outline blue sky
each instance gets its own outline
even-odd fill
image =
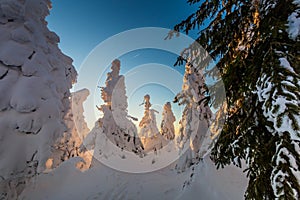
[[[86,1],[80,0],[52,0],[52,10],[47,18],[49,29],[57,33],[60,38],[60,42],[59,46],[63,52],[74,60],[74,65],[81,76],[80,69],[84,61],[93,49],[102,42],[115,35],[127,30],[144,27],[160,27],[170,29],[193,12],[197,8],[188,5],[185,0],[153,0],[149,1],[143,0],[90,0]],[[143,114],[143,107],[137,105],[143,101],[143,95],[148,93],[152,96],[151,100],[154,109],[160,112],[157,116],[158,125],[160,124],[161,116],[161,107],[167,101],[172,101],[176,93],[180,91],[182,82],[172,83],[174,87],[171,89],[166,85],[157,84],[149,81],[149,83],[137,86],[128,94],[129,108],[129,114],[136,117],[141,118]],[[173,65],[176,60],[176,54],[156,49],[139,49],[118,57],[121,61],[121,73],[124,74],[140,66],[147,67],[147,64],[152,63],[159,69],[160,64],[164,67],[168,67],[172,70],[177,70],[176,80],[180,80],[184,70],[183,66],[174,68]],[[95,120],[99,114],[96,109],[93,113],[87,109],[85,113],[89,128],[93,126]],[[85,103],[85,107],[98,105],[102,103],[100,96],[100,91],[96,91],[94,97],[89,97],[95,100]],[[178,123],[181,113],[181,108],[173,103],[173,108]],[[168,78],[168,69],[165,69],[165,74],[158,70],[155,76],[159,76],[163,78]],[[100,69],[94,68],[90,73],[97,73],[108,66],[97,63]],[[99,79],[96,85],[103,86],[105,78],[99,75]],[[151,77],[145,75],[146,80],[151,80]],[[91,86],[88,90],[94,90]]]
[[[61,39],[60,46],[64,53],[72,57],[74,61],[74,66],[78,69],[84,59],[93,48],[100,43],[111,36],[130,29],[142,27],[160,27],[172,29],[174,25],[180,22],[184,19],[196,9],[196,6],[191,6],[186,3],[186,0],[128,0],[75,0],[52,0],[52,9],[49,16],[47,18],[49,28],[57,33]]]

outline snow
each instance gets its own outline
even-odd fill
[[[213,163],[207,158],[200,162],[194,171],[193,179],[189,186],[183,187],[183,186],[192,171],[188,170],[184,173],[178,174],[176,171],[172,170],[172,166],[151,173],[135,174],[116,171],[101,164],[94,167],[87,171],[83,172],[78,171],[74,166],[78,158],[74,158],[65,162],[58,168],[51,172],[38,176],[25,190],[21,195],[20,199],[78,199],[118,199],[122,200],[133,199],[183,199],[199,199],[215,200],[221,198],[225,200],[238,200],[243,199],[243,195],[247,185],[247,180],[243,174],[242,170],[230,165],[224,169],[217,171]]]
[[[175,101],[181,104],[185,105],[182,116],[179,123],[180,125],[179,132],[176,138],[177,145],[183,155],[180,158],[177,162],[176,169],[179,171],[184,171],[188,169],[191,165],[196,163],[202,158],[209,153],[211,147],[215,138],[216,138],[210,130],[217,129],[218,124],[214,123],[213,127],[209,127],[212,121],[212,113],[209,107],[205,106],[203,102],[199,104],[200,100],[205,97],[203,94],[203,89],[199,90],[199,85],[202,86],[204,85],[204,79],[201,71],[196,70],[195,68],[191,66],[187,63],[185,67],[185,74],[184,74],[182,90],[175,98]]]
[[[286,164],[290,165],[290,169],[298,181],[299,183],[300,179],[300,172],[298,171],[298,167],[297,162],[294,156],[287,148],[283,147],[282,141],[280,144],[277,144],[276,154],[276,158],[275,163],[276,161],[276,166],[274,170],[272,172],[271,179],[273,191],[275,191],[275,196],[278,198],[283,196],[284,195],[284,191],[278,192],[281,191],[277,189],[284,187],[283,186],[283,181],[284,183],[286,178],[287,180],[290,176],[286,171],[280,170],[278,166],[281,166],[282,164]],[[295,149],[299,149],[299,145],[294,142],[293,142]],[[297,190],[296,192],[294,188],[293,190],[294,194],[292,195],[297,198]]]
[[[300,4],[299,0],[294,0],[293,3],[294,4],[298,7],[297,8],[288,18],[288,27],[287,31],[291,39],[296,40],[300,33]]]
[[[1,132],[0,143],[0,167],[1,187],[0,194],[1,198],[15,199],[22,191],[30,178],[45,170],[45,164],[53,153],[53,149],[58,139],[67,131],[64,117],[68,111],[70,102],[68,98],[70,95],[69,89],[76,78],[76,73],[70,61],[59,49],[56,42],[47,37],[51,32],[47,29],[45,18],[48,13],[49,0],[26,0],[22,1],[14,0],[2,0],[0,3],[0,29],[1,33],[0,38],[0,91],[2,95],[0,99],[0,126]],[[52,70],[50,62],[54,56],[56,59],[56,71]]]
[[[152,105],[150,102],[150,95],[146,94],[144,97],[144,101],[141,105],[145,104],[144,105],[144,115],[142,119],[139,124],[140,129],[139,136],[143,138],[147,138],[152,137],[158,134],[159,132],[158,127],[157,129],[156,118],[155,113],[159,113],[156,110],[152,109],[150,109]]]
[[[300,180],[300,171],[295,167],[297,164],[295,158],[291,158],[292,160],[292,165],[294,168],[293,167],[292,171],[294,175],[297,179],[299,182]],[[292,143],[296,151],[296,152],[300,152],[300,147],[297,143],[293,141]],[[288,156],[291,157],[291,156],[292,155]]]
[[[172,103],[168,102],[164,105],[163,110],[162,116],[163,114],[163,116],[161,124],[161,133],[165,138],[169,140],[173,140],[175,137],[175,132],[174,123],[176,120],[176,119],[172,111],[171,104]]]
[[[0,99],[0,110],[2,111],[7,110],[10,106],[10,100],[12,91],[10,90],[12,86],[13,85],[17,82],[18,78],[18,72],[14,70],[8,70],[6,74],[0,81],[1,85],[0,90],[1,94],[5,94],[7,95],[3,95]],[[9,68],[5,67],[6,68],[5,70]]]
[[[271,81],[270,77],[263,75],[260,81],[256,84],[257,90],[255,93],[257,93],[260,102],[263,102],[263,113],[266,118],[275,125],[271,128],[281,135],[286,132],[290,133],[291,139],[299,140],[299,135],[296,130],[292,129],[292,122],[290,117],[285,114],[288,108],[287,105],[295,105],[295,106],[299,105],[299,101],[297,98],[293,99],[289,99],[285,96],[278,94],[278,90],[275,88],[271,95],[271,91],[275,85]],[[300,122],[300,115],[293,115],[296,121]],[[288,83],[287,86],[300,87],[295,85],[295,81],[293,81],[293,84]],[[288,91],[283,87],[286,82],[282,82],[283,86],[282,85],[283,92],[287,93]],[[270,100],[271,98],[272,106],[267,106],[269,98]],[[284,59],[281,60],[284,64],[289,63]],[[275,113],[274,111],[275,107],[279,107]],[[282,119],[280,122],[279,118]]]
[[[11,36],[13,40],[19,43],[26,43],[31,41],[32,39],[31,33],[24,27],[26,26],[21,26],[12,31]]]
[[[279,58],[280,64],[282,66],[286,69],[293,73],[295,73],[294,69],[292,68],[290,64],[286,58]],[[300,28],[300,23],[299,26]]]
[[[295,87],[295,84],[291,83],[293,82],[287,81],[282,81],[281,83],[288,86],[293,87]]]
[[[270,92],[272,88],[273,85],[272,84],[269,80],[271,79],[266,77],[268,76],[264,75],[262,77],[262,80],[264,80],[263,86],[261,87],[260,88],[257,84],[257,92],[259,100],[260,101],[264,101],[264,100],[269,98]],[[261,88],[264,87],[263,89]]]
[[[261,5],[264,5],[265,6],[264,10],[266,13],[267,15],[269,11],[269,10],[274,8],[276,5],[276,3],[272,1],[266,0],[262,0]]]
[[[87,98],[90,93],[88,89],[83,89],[72,93],[71,95],[72,105],[72,111],[73,117],[77,131],[80,137],[82,138],[86,137],[86,136],[90,131],[85,120],[84,113],[83,103]]]
[[[299,113],[294,113],[289,111],[290,106],[299,107],[300,100],[296,96],[300,94],[297,89],[300,87],[298,77],[293,75],[286,76],[286,80],[281,81],[279,86],[274,83],[270,75],[263,74],[261,78],[256,85],[257,91],[255,91],[258,97],[259,102],[263,103],[262,108],[264,117],[272,124],[265,127],[274,135],[280,136],[280,140],[276,144],[276,152],[272,159],[276,163],[270,178],[274,194],[278,200],[280,198],[284,196],[283,183],[290,184],[290,178],[293,174],[297,181],[300,182],[300,175],[298,171],[298,166],[294,156],[294,152],[298,153],[300,137],[299,131],[294,128],[293,123],[300,123],[300,117]],[[279,58],[280,64],[283,68],[282,73],[278,74],[282,77],[286,74],[296,74],[291,65],[286,58]],[[287,137],[292,141],[293,147],[289,147],[282,141],[286,140],[282,136]],[[293,185],[289,185],[293,192],[296,199],[299,198]],[[292,174],[288,173],[283,164],[287,165]],[[297,92],[292,92],[290,88],[292,88]],[[289,94],[289,96],[285,96],[284,94]]]
[[[8,40],[6,41],[2,41],[1,45],[0,56],[0,60],[6,65],[11,66],[21,67],[24,63],[32,53],[33,52],[33,48],[28,45],[22,44],[19,43],[12,40]]]
[[[20,14],[22,15],[24,11],[21,5],[15,1],[10,2],[9,0],[2,0],[0,8],[1,8],[1,12],[2,16],[7,16],[7,18],[19,18]]]
[[[61,162],[70,159],[71,157],[80,156],[84,162],[78,163],[77,167],[81,170],[86,170],[90,167],[92,158],[92,153],[88,151],[84,152],[80,152],[80,147],[89,130],[83,116],[83,103],[86,99],[90,92],[86,89],[82,89],[71,94],[71,98],[72,106],[71,104],[67,113],[64,118],[64,120],[67,130],[56,145],[52,155],[46,162],[47,167],[47,171],[48,171],[58,166]]]

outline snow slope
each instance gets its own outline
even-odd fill
[[[190,185],[184,187],[184,183],[190,179],[190,175],[191,169],[183,173],[178,174],[176,171],[172,170],[174,166],[172,165],[155,172],[138,174],[125,173],[111,169],[100,163],[96,166],[88,171],[82,172],[76,169],[74,165],[79,158],[73,158],[63,163],[60,167],[53,171],[46,174],[41,175],[31,182],[31,185],[27,187],[20,197],[20,199],[62,199],[66,200],[83,199],[97,199],[114,200],[141,199],[145,200],[160,199],[180,199],[227,200],[238,200],[243,199],[243,195],[247,184],[247,180],[240,169],[230,166],[222,170],[217,171],[209,158],[205,158],[196,168]]]

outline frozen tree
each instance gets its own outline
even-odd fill
[[[177,144],[180,150],[187,148],[186,152],[179,160],[176,168],[180,171],[184,170],[188,167],[196,163],[204,156],[204,152],[200,150],[203,144],[207,149],[208,147],[203,142],[207,140],[207,137],[210,138],[210,134],[206,134],[209,132],[209,125],[211,120],[212,114],[206,102],[202,100],[206,98],[205,93],[207,89],[205,86],[204,78],[200,70],[199,70],[190,63],[187,63],[185,67],[185,74],[184,74],[182,90],[175,98],[174,103],[178,102],[180,106],[181,104],[185,105],[181,120],[179,121],[180,126],[179,133],[177,137]],[[212,141],[208,139],[209,143]]]
[[[140,105],[144,105],[144,115],[142,119],[139,124],[140,129],[139,136],[140,136],[144,146],[145,151],[148,152],[153,151],[157,154],[157,151],[165,146],[168,142],[160,133],[158,128],[157,127],[156,116],[155,114],[159,112],[151,108],[152,104],[150,102],[150,94],[149,96],[148,94],[144,96],[144,100],[142,104]]]
[[[120,61],[118,60],[114,60],[112,63],[111,69],[112,71],[107,74],[107,78],[105,84],[106,85],[105,87],[101,87],[101,96],[106,105],[110,107],[112,106],[112,98],[114,90],[116,85],[121,78],[125,78],[123,76],[119,75],[120,69]],[[117,103],[121,103],[123,108],[126,107],[127,109],[127,98],[125,95],[125,87],[123,92],[119,95],[124,98]],[[120,93],[121,88],[117,88],[120,90],[118,90]]]
[[[96,122],[95,126],[92,130],[87,136],[84,142],[85,149],[94,149],[94,157],[96,158],[108,152],[103,152],[102,148],[110,142],[121,149],[143,156],[143,146],[137,134],[137,130],[135,126],[132,121],[127,118],[133,118],[128,116],[127,107],[128,107],[127,100],[125,84],[125,78],[123,75],[119,75],[120,67],[120,61],[115,59],[112,63],[111,69],[112,71],[107,74],[106,86],[101,88],[102,94],[101,94],[103,101],[104,99],[105,104],[97,108],[103,113],[103,117]]]
[[[158,134],[159,132],[157,126],[155,113],[159,113],[156,110],[152,109],[150,109],[152,105],[150,102],[150,97],[148,94],[144,96],[144,102],[142,103],[144,106],[145,112],[144,110],[144,115],[142,119],[139,124],[139,126],[141,129],[139,134],[141,138],[142,137],[147,138],[152,137]]]
[[[80,152],[80,147],[84,139],[89,132],[89,128],[88,128],[83,115],[84,110],[83,107],[83,103],[89,95],[89,91],[86,89],[82,89],[71,94],[71,99],[72,105],[65,117],[65,122],[68,129],[60,139],[55,146],[55,149],[52,155],[47,162],[46,165],[47,168],[50,169],[57,167],[62,161],[65,161],[73,157],[82,157],[85,163],[81,162],[77,164],[77,167],[82,170],[85,170],[89,168],[91,161],[91,157],[92,157],[90,152]]]
[[[86,122],[83,114],[84,112],[83,104],[89,95],[90,94],[88,89],[83,89],[72,93],[71,96],[72,108],[72,113],[73,121],[75,122],[76,128],[78,132],[80,138],[85,138],[86,136],[90,131]]]
[[[61,52],[58,47],[59,38],[55,33],[48,30],[45,18],[49,13],[49,9],[51,5],[49,0],[0,0],[0,7],[0,93],[3,94],[0,99],[0,155],[0,199],[16,199],[19,194],[23,189],[30,178],[44,171],[46,162],[53,153],[57,141],[67,130],[65,122],[65,118],[70,106],[70,94],[69,90],[76,79],[76,72],[72,65],[72,60]]]
[[[162,116],[163,114],[163,116],[161,124],[161,131],[160,131],[163,136],[169,140],[173,140],[175,136],[174,121],[175,123],[176,119],[174,115],[171,107],[171,103],[169,102],[168,102],[164,105],[163,110]]]

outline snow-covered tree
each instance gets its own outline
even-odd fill
[[[67,131],[64,134],[59,140],[55,146],[55,149],[52,155],[47,162],[45,166],[49,169],[52,169],[58,166],[62,162],[74,157],[80,156],[79,157],[83,158],[85,163],[82,162],[77,164],[77,167],[82,170],[85,170],[89,168],[91,161],[91,157],[92,157],[90,152],[80,152],[80,147],[84,139],[89,132],[89,129],[83,115],[84,110],[83,107],[83,103],[87,98],[90,92],[86,89],[82,89],[71,94],[71,100],[72,104],[65,118],[65,123],[67,127]]]
[[[164,105],[163,109],[161,126],[161,130],[160,132],[163,136],[169,140],[173,140],[175,138],[175,134],[174,123],[176,120],[175,116],[174,115],[172,109],[171,104],[172,103],[168,102]]]
[[[276,0],[262,0],[210,1],[188,0],[192,4],[199,3],[199,9],[175,27],[175,31],[183,31],[187,33],[200,26],[201,31],[197,40],[217,62],[216,68],[211,71],[211,75],[215,73],[217,68],[221,73],[226,91],[226,114],[225,125],[212,153],[212,157],[219,168],[232,163],[241,166],[241,160],[245,159],[247,166],[246,171],[249,178],[249,184],[245,195],[246,199],[299,199],[300,193],[300,180],[299,176],[300,162],[300,105],[300,89],[299,32],[299,26],[300,0],[288,0],[284,1]],[[211,93],[212,99],[217,99],[218,84]],[[188,50],[193,53],[198,50],[192,44]]]
[[[143,138],[148,138],[158,135],[159,131],[157,127],[156,118],[155,113],[157,113],[157,111],[153,109],[150,109],[152,105],[150,102],[150,94],[149,96],[148,94],[144,96],[144,103],[143,101],[145,112],[144,110],[144,115],[142,119],[139,124],[140,129],[139,136]]]
[[[75,124],[76,128],[80,138],[85,138],[86,136],[90,131],[86,122],[85,118],[83,114],[84,113],[84,109],[83,104],[85,100],[86,100],[90,93],[88,89],[83,89],[72,93],[71,96],[72,108],[71,106],[73,120]]]
[[[166,145],[168,144],[168,140],[161,135],[157,126],[156,117],[156,113],[159,113],[155,109],[151,109],[152,104],[150,102],[150,94],[149,96],[148,94],[144,96],[144,100],[142,104],[140,105],[144,105],[144,115],[142,119],[139,124],[140,130],[139,135],[143,143],[145,152],[155,151],[154,152],[154,153],[158,153],[156,152],[161,149]]]
[[[51,5],[49,0],[0,0],[0,92],[2,94],[0,98],[0,175],[0,199],[16,199],[25,186],[28,180],[35,175],[44,171],[46,162],[52,154],[57,141],[67,130],[65,122],[66,115],[70,106],[70,94],[69,90],[76,79],[76,72],[72,65],[72,60],[61,52],[58,47],[59,38],[55,33],[48,30],[45,18],[49,13],[49,9]]]
[[[107,74],[106,87],[101,88],[102,94],[101,94],[103,101],[104,99],[105,104],[98,107],[99,111],[103,112],[103,117],[96,122],[95,126],[92,130],[87,136],[83,144],[86,149],[94,149],[94,156],[96,159],[100,157],[99,156],[109,152],[103,152],[103,147],[109,142],[120,148],[121,150],[125,150],[143,156],[143,146],[137,134],[137,129],[134,124],[129,118],[127,110],[128,105],[127,100],[125,84],[125,78],[123,75],[119,75],[120,67],[120,61],[115,59],[112,63],[111,69],[112,71]],[[109,141],[102,141],[107,140]]]
[[[177,143],[178,147],[182,150],[187,148],[186,152],[179,160],[177,166],[178,170],[182,171],[193,164],[197,163],[202,157],[204,152],[199,149],[203,147],[208,148],[207,144],[202,143],[209,137],[210,139],[210,134],[206,134],[209,132],[209,126],[211,119],[212,114],[207,104],[203,99],[206,98],[205,93],[206,89],[205,85],[204,78],[200,70],[199,70],[190,63],[187,63],[185,67],[185,73],[183,79],[183,83],[182,90],[175,98],[174,103],[178,102],[180,106],[181,105],[185,105],[183,113],[179,123],[180,125],[179,133],[177,137]]]

